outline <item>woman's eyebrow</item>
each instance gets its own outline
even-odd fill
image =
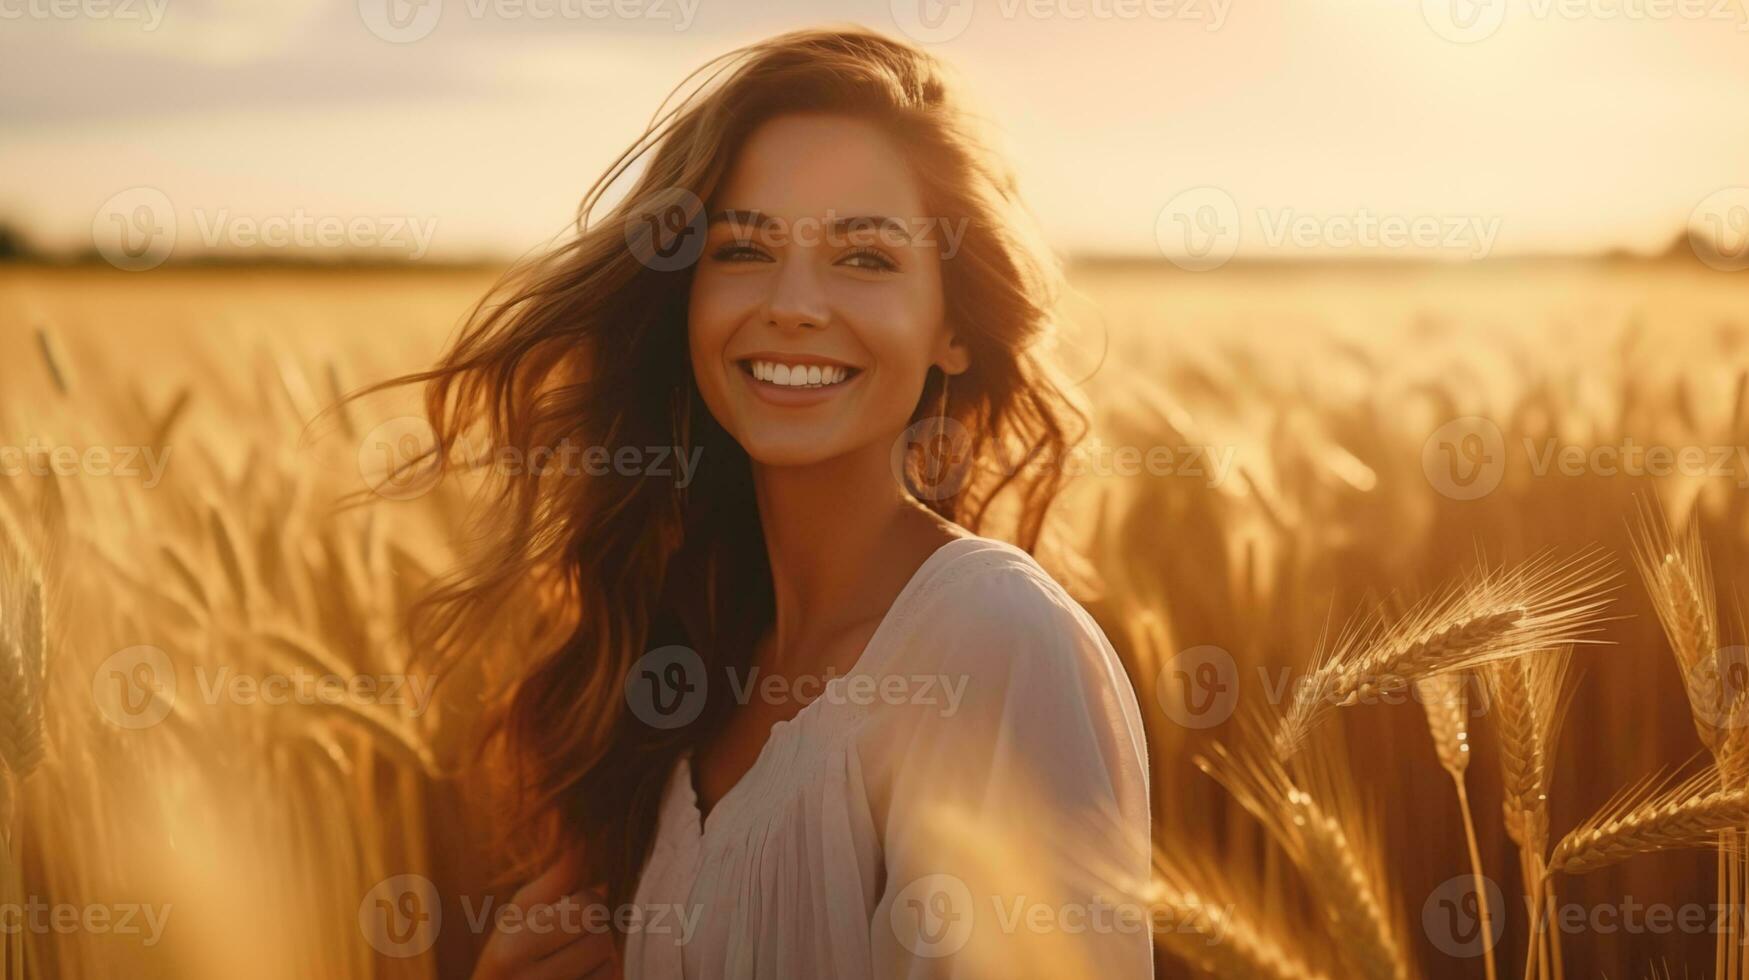
[[[897,218],[880,215],[835,217],[825,227],[830,234],[841,235],[851,232],[874,231],[884,237],[890,235],[900,242],[909,243],[913,237],[906,223]],[[710,214],[707,224],[712,225],[729,223],[739,235],[747,231],[778,229],[784,222],[757,209],[723,209]]]
[[[778,224],[777,219],[758,210],[743,210],[723,209],[710,215],[707,224],[714,225],[726,222],[732,225],[738,232],[742,229],[766,229]]]
[[[833,233],[874,230],[884,236],[890,234],[896,236],[899,240],[908,243],[912,237],[905,223],[896,218],[885,216],[874,215],[845,217],[836,219],[828,226]]]

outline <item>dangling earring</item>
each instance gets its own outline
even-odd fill
[[[933,415],[926,438],[921,441],[918,447],[921,451],[920,470],[922,485],[911,488],[914,497],[932,503],[958,491],[957,483],[951,479],[954,465],[949,427],[949,375],[944,369],[936,367],[941,372],[942,382],[936,411]]]

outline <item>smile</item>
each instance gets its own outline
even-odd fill
[[[829,388],[846,382],[860,373],[859,369],[832,363],[791,363],[761,358],[751,358],[738,362],[743,371],[759,382],[776,387],[807,390]]]

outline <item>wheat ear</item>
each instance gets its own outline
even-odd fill
[[[20,779],[30,776],[44,755],[44,724],[43,697],[45,678],[43,590],[41,580],[34,570],[0,565],[0,655],[0,755],[10,772]]]
[[[1722,662],[1715,595],[1698,521],[1691,518],[1680,537],[1674,534],[1663,511],[1656,504],[1640,499],[1636,523],[1631,526],[1635,562],[1672,651],[1683,682],[1697,736],[1711,754],[1725,786],[1741,788],[1749,781],[1749,746],[1742,725],[1746,691],[1732,693],[1723,675],[1727,665]],[[1741,859],[1733,830],[1727,829],[1717,837],[1717,883],[1720,906],[1729,910],[1730,926],[1720,932],[1715,950],[1716,968],[1724,977],[1737,977],[1738,883]]]
[[[1407,980],[1409,970],[1399,924],[1387,910],[1395,907],[1384,881],[1377,851],[1350,830],[1359,831],[1361,822],[1353,817],[1352,799],[1344,799],[1335,787],[1347,783],[1329,758],[1319,758],[1300,781],[1321,783],[1327,806],[1301,787],[1272,753],[1260,750],[1236,756],[1217,743],[1209,756],[1196,758],[1197,766],[1221,783],[1245,809],[1260,821],[1298,869],[1328,921],[1329,934],[1345,937],[1337,952],[1355,977]]]
[[[1547,554],[1508,569],[1480,571],[1471,581],[1423,602],[1392,622],[1374,614],[1347,628],[1299,686],[1289,711],[1276,734],[1276,751],[1284,757],[1293,753],[1322,715],[1332,707],[1356,704],[1386,689],[1438,674],[1475,668],[1543,648],[1582,642],[1601,624],[1611,578],[1606,555],[1594,550],[1564,561]]]
[[[1720,788],[1716,770],[1708,769],[1670,787],[1667,780],[1648,780],[1622,793],[1568,833],[1556,848],[1549,861],[1549,871],[1577,875],[1607,867],[1636,856],[1668,850],[1715,845],[1720,832],[1749,823],[1749,790]]]
[[[1551,961],[1559,972],[1560,955],[1559,938],[1543,929],[1542,908],[1553,903],[1553,894],[1544,887],[1549,822],[1548,801],[1557,736],[1571,693],[1565,681],[1571,658],[1570,646],[1493,664],[1488,673],[1500,746],[1503,789],[1502,813],[1507,832],[1519,849],[1521,871],[1530,903],[1531,936],[1526,977],[1540,958],[1546,971]]]
[[[1426,716],[1438,760],[1453,781],[1459,805],[1478,904],[1478,917],[1483,936],[1492,936],[1492,915],[1489,906],[1473,816],[1468,798],[1465,774],[1470,757],[1468,721],[1467,673],[1447,673],[1421,679],[1416,685]],[[1484,946],[1484,967],[1487,980],[1496,980],[1498,974],[1492,943]]]
[[[1661,513],[1642,499],[1637,523],[1632,530],[1635,561],[1676,659],[1683,680],[1699,738],[1719,762],[1726,753],[1724,730],[1729,713],[1742,707],[1727,696],[1718,659],[1718,622],[1710,571],[1696,523],[1691,521],[1680,539],[1675,537]]]
[[[1329,980],[1329,976],[1292,950],[1291,937],[1305,934],[1284,924],[1250,918],[1242,909],[1262,909],[1262,901],[1238,901],[1230,884],[1205,863],[1168,863],[1157,859],[1154,905],[1173,927],[1156,932],[1162,946],[1182,960],[1218,977],[1236,980]]]
[[[1548,795],[1552,777],[1554,747],[1568,698],[1566,680],[1571,658],[1571,647],[1494,664],[1488,673],[1493,699],[1494,717],[1500,744],[1503,789],[1503,815],[1508,835],[1523,850],[1540,858],[1546,853],[1548,829]]]

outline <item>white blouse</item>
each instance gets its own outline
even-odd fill
[[[1152,977],[1152,939],[1144,896],[1149,874],[1148,776],[1142,723],[1133,690],[1107,638],[1086,612],[1022,550],[1001,542],[970,536],[945,544],[927,559],[896,599],[856,663],[790,720],[777,722],[752,767],[700,823],[688,759],[676,764],[660,808],[659,827],[633,901],[649,926],[629,932],[626,962],[627,980],[669,980],[1077,976]]]

